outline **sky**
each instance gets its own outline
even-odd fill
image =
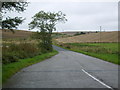
[[[68,21],[65,23],[59,23],[56,25],[57,31],[57,32],[72,31],[98,31],[101,25],[102,27],[102,31],[114,31],[118,30],[118,2],[90,2],[86,1],[86,2],[73,1],[69,0],[71,1],[65,1],[57,2],[52,1],[48,2],[49,1],[45,1],[39,2],[41,1],[30,2],[28,6],[25,11],[21,13],[13,12],[7,13],[7,15],[13,17],[17,16],[21,16],[27,19],[18,27],[18,29],[23,30],[28,30],[28,23],[30,23],[32,19],[30,18],[40,11],[43,10],[46,12],[50,11],[51,12],[56,12],[61,11],[65,14]],[[32,30],[35,31],[36,31],[36,29]]]

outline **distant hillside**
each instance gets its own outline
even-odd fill
[[[101,32],[97,33],[89,33],[82,35],[75,36],[71,37],[61,38],[55,39],[59,42],[66,43],[79,43],[92,42],[118,42],[118,39],[119,37],[120,39],[120,35],[118,38],[118,34],[119,33],[120,33],[119,31],[113,31],[111,32],[103,32],[99,33]]]
[[[29,37],[33,32],[21,30],[13,30],[16,32],[14,33],[13,34],[10,30],[0,30],[0,33],[2,31],[2,37],[3,39],[14,38],[24,38],[22,39]]]
[[[73,35],[77,33],[82,33],[80,32],[89,33],[94,33],[98,31],[90,31],[92,32],[88,31],[70,31],[68,32],[58,32],[62,34]]]

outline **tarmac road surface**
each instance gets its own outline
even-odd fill
[[[3,88],[106,88],[111,89],[118,88],[118,65],[113,64],[96,58],[79,53],[74,52],[72,51],[66,50],[56,46],[53,46],[58,52],[59,50],[59,54],[56,55],[51,58],[50,58],[39,63],[35,64],[23,69],[10,78],[3,86]]]

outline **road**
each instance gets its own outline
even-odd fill
[[[50,58],[39,63],[35,64],[23,69],[19,72],[17,73],[8,80],[6,84],[3,85],[3,88],[108,88],[112,90],[114,88],[118,88],[118,65],[113,64],[96,58],[79,53],[74,52],[72,51],[66,50],[56,46],[52,46],[58,51],[59,51],[59,54],[56,55],[51,58]]]

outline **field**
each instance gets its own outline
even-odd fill
[[[1,33],[2,31],[2,39],[26,39],[31,35],[32,35],[33,32],[20,30],[13,30],[16,32],[14,33],[9,30],[0,30]]]
[[[106,44],[106,42],[110,43],[114,42],[118,42],[118,38],[120,38],[120,36],[118,36],[118,33],[120,33],[119,31],[114,31],[110,32],[103,32],[93,33],[89,33],[81,35],[71,37],[61,38],[63,37],[56,39],[57,42],[64,43],[92,43],[90,42],[94,43],[101,42],[105,42]]]

